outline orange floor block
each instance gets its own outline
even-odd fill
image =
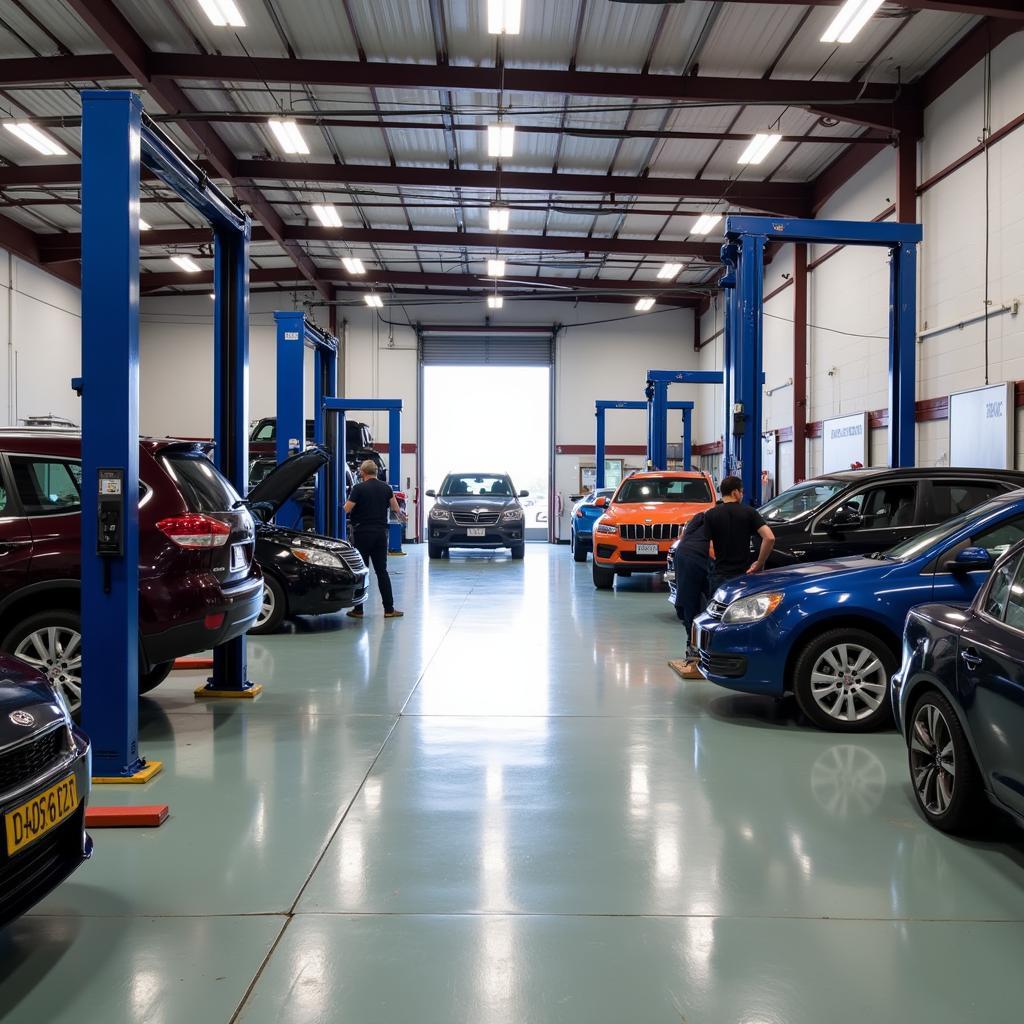
[[[155,827],[161,824],[167,819],[169,811],[168,805],[148,805],[146,806],[113,806],[88,808],[85,817],[85,824],[87,828]]]
[[[213,667],[213,659],[201,658],[182,658],[176,660],[173,666],[173,670],[210,669]]]

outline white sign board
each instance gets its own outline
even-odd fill
[[[777,435],[775,431],[770,431],[762,434],[761,445],[761,460],[762,474],[767,471],[767,482],[763,477],[761,498],[763,502],[769,500],[778,493],[777,478]]]
[[[1014,449],[1014,384],[1001,383],[984,388],[952,394],[949,398],[949,460],[951,467],[1012,468],[1015,462]]]
[[[824,420],[822,427],[823,463],[821,470],[825,473],[848,469],[858,465],[867,466],[868,420],[868,413],[858,413],[847,416]]]

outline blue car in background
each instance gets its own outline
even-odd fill
[[[892,680],[892,703],[908,747],[909,769],[916,801],[924,817],[937,828],[950,833],[966,833],[979,821],[987,799],[1024,824],[1024,544],[1018,544],[1003,556],[969,608],[945,604],[925,604],[910,612],[904,633],[902,666]]]
[[[597,520],[606,511],[605,507],[595,506],[594,502],[600,497],[611,498],[616,488],[604,488],[595,490],[582,498],[573,506],[571,514],[571,548],[575,562],[587,562],[587,556],[592,550],[593,527]]]
[[[970,602],[987,577],[995,559],[1024,537],[1024,489],[1016,489],[925,531],[883,553],[797,565],[740,578],[716,590],[706,611],[695,620],[694,635],[702,673],[712,682],[734,690],[777,697],[793,692],[802,712],[820,728],[851,733],[875,729],[891,722],[889,681],[898,664],[904,622],[911,607],[929,602]]]

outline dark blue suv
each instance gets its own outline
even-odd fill
[[[835,731],[867,731],[890,723],[889,681],[898,664],[904,622],[911,607],[928,602],[970,602],[987,577],[994,559],[1024,538],[1024,489],[1017,489],[944,522],[882,553],[797,565],[740,578],[720,588],[693,627],[702,672],[709,680],[730,689],[779,697],[792,692],[805,715],[818,726]]]

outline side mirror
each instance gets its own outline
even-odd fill
[[[955,574],[962,574],[974,571],[987,571],[993,567],[994,561],[988,550],[981,547],[966,547],[959,551],[955,558],[946,562],[944,566],[945,570]]]
[[[528,497],[530,492],[527,490],[520,490],[518,496],[521,497]]]
[[[598,496],[594,502],[594,506],[602,508],[607,507],[609,503],[609,500],[607,496]]]
[[[848,506],[841,506],[824,519],[821,524],[826,530],[835,530],[860,526],[863,522],[863,517],[855,508]]]
[[[437,497],[435,490],[432,489],[425,491],[425,496],[435,498]]]

